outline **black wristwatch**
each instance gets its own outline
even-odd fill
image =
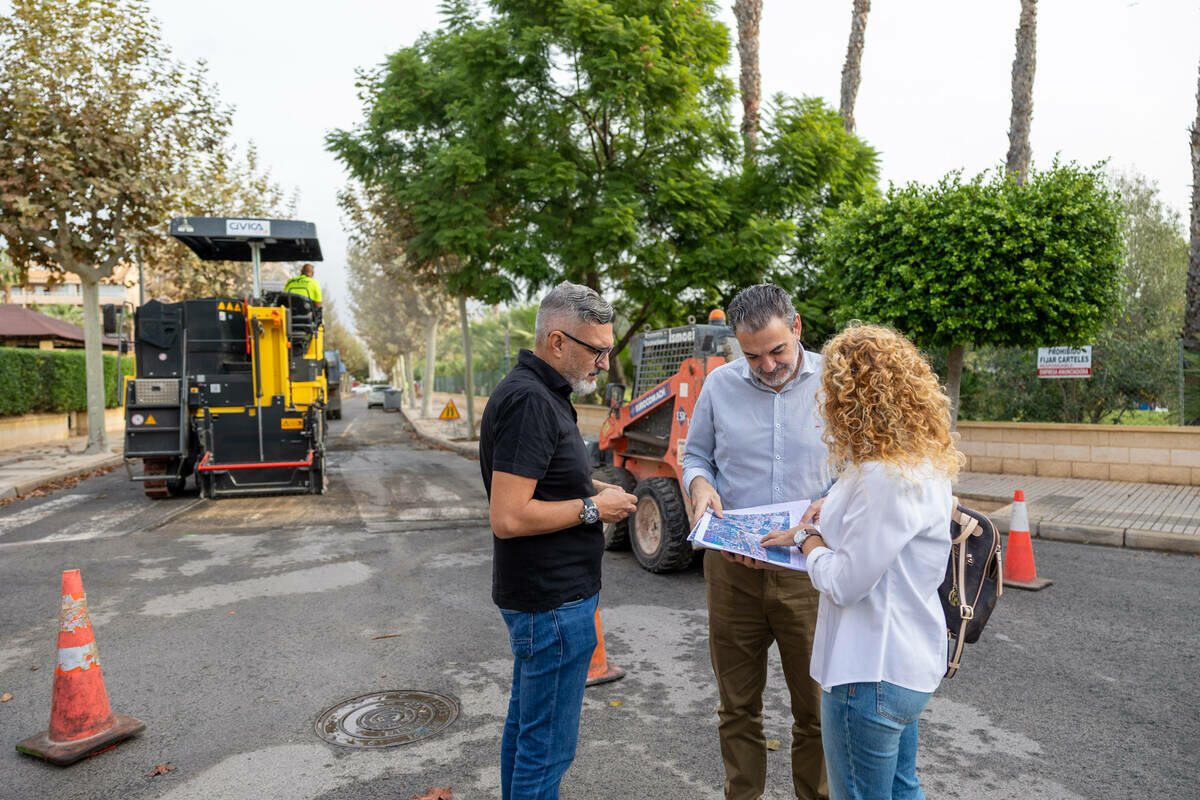
[[[600,513],[594,502],[589,498],[582,498],[583,508],[579,515],[579,519],[586,524],[591,524],[597,522],[600,517]]]

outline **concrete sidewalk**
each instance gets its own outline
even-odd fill
[[[122,438],[120,432],[114,433],[109,431],[110,452],[93,455],[85,455],[81,452],[86,448],[86,437],[80,437],[57,443],[31,446],[0,451],[0,500],[26,496],[41,487],[60,481],[82,476],[99,469],[105,469],[122,465],[121,446]]]
[[[1062,541],[1200,554],[1200,487],[981,473],[961,473],[954,490],[965,506],[974,501],[1004,504],[988,514],[1002,532],[1008,532],[1014,491],[1024,490],[1031,531],[1035,537]],[[465,421],[451,422],[421,417],[419,409],[404,408],[403,413],[421,438],[466,456],[478,457],[478,442],[467,441]],[[439,414],[448,396],[436,395],[432,414]]]
[[[979,473],[962,473],[954,490],[968,506],[972,499],[1009,503],[988,515],[1003,531],[1007,532],[1014,490],[1024,490],[1032,535],[1042,538],[1063,541],[1200,554],[1200,487],[1093,480]]]

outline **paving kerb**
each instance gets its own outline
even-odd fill
[[[439,435],[435,430],[428,427],[433,421],[427,420],[410,413],[408,409],[402,408],[398,410],[404,418],[412,427],[419,438],[432,444],[449,449],[461,455],[478,458],[478,442],[457,442],[447,437]]]
[[[1194,535],[1142,530],[1131,528],[1125,531],[1124,547],[1138,549],[1158,550],[1188,554],[1200,554],[1200,537]]]
[[[1134,528],[1118,528],[1071,523],[1043,521],[1042,517],[1031,513],[1029,518],[1032,537],[1066,542],[1194,554],[1200,553],[1200,537],[1194,535],[1145,530]],[[1011,505],[987,514],[1000,533],[1008,534],[1011,510]],[[992,499],[981,495],[960,496],[964,504],[969,507],[971,499]]]
[[[1121,547],[1125,546],[1125,529],[1076,523],[1063,523],[1043,521],[1038,521],[1036,528],[1038,538],[1058,541]]]
[[[13,497],[23,497],[40,488],[51,483],[81,476],[98,469],[120,466],[123,462],[122,455],[113,455],[105,457],[88,457],[88,461],[67,467],[40,473],[15,483],[0,485],[0,499],[7,499]],[[64,457],[78,459],[84,457],[72,454]]]

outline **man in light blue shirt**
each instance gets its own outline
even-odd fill
[[[745,356],[713,371],[705,381],[691,421],[683,463],[683,479],[690,498],[693,522],[709,507],[719,516],[723,510],[822,497],[831,485],[817,405],[822,357],[800,346],[801,322],[788,295],[777,286],[762,284],[743,289],[731,303],[726,317]],[[820,731],[820,686],[808,676],[819,598],[806,573],[764,569],[761,561],[710,550],[705,556],[711,658],[719,689],[719,735],[726,775],[725,800],[758,800],[765,793],[766,741],[763,730],[762,695],[767,680],[767,652],[773,641],[778,643],[792,706],[792,770],[795,795],[802,800],[827,800],[828,793]]]

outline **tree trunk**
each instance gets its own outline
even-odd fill
[[[1033,103],[1033,84],[1036,62],[1036,0],[1022,0],[1019,26],[1016,32],[1016,52],[1012,69],[1012,100],[1009,135],[1010,142],[1006,163],[1008,173],[1015,175],[1018,184],[1024,185],[1031,162],[1030,132]]]
[[[965,345],[958,344],[951,347],[948,352],[947,377],[947,390],[950,401],[951,431],[956,428],[959,404],[962,370]]]
[[[432,398],[435,380],[435,366],[437,343],[437,329],[439,320],[435,317],[430,317],[427,322],[426,347],[426,359],[425,368],[422,380],[422,407],[421,416],[425,418],[432,418]]]
[[[475,434],[473,363],[469,322],[467,314],[467,296],[463,293],[459,298],[459,311],[463,337],[465,374],[464,379],[465,406],[467,427],[467,440],[475,440]]]
[[[1193,183],[1190,228],[1189,266],[1186,287],[1186,299],[1184,325],[1182,333],[1185,365],[1184,382],[1184,422],[1189,425],[1200,425],[1200,79],[1198,79],[1196,120],[1190,132],[1190,144],[1193,175]]]
[[[416,352],[407,355],[407,363],[409,367],[406,376],[406,388],[408,399],[409,408],[416,408],[417,401],[415,391],[415,383],[414,374],[417,361]]]
[[[743,107],[742,131],[747,156],[752,156],[757,147],[759,139],[759,109],[761,101],[761,78],[759,66],[759,34],[762,6],[762,0],[735,0],[733,9],[737,24],[740,67],[740,84]]]
[[[842,73],[840,104],[840,113],[843,118],[845,130],[849,133],[853,133],[855,129],[854,108],[861,75],[861,64],[865,30],[871,0],[853,0],[852,23],[846,58]]]
[[[85,359],[88,437],[85,454],[108,453],[108,443],[105,422],[105,389],[102,348],[101,344],[102,330],[99,297],[99,284],[97,278],[80,275],[84,319]]]
[[[396,363],[391,369],[391,383],[392,389],[403,389],[404,385],[404,375],[407,371],[404,364],[404,354],[396,355]]]

